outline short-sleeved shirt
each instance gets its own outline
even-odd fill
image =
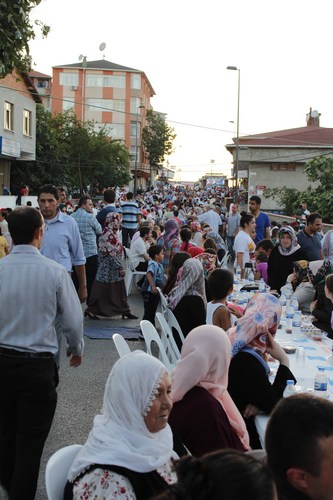
[[[309,261],[321,260],[321,254],[322,246],[320,237],[318,233],[316,233],[312,236],[309,235],[303,230],[297,233],[298,242],[303,250],[307,252]]]
[[[139,208],[136,202],[130,202],[128,201],[121,204],[119,211],[122,215],[122,227],[126,229],[136,229],[138,224],[138,216],[141,213]]]
[[[260,241],[265,238],[265,230],[266,228],[270,228],[270,222],[269,218],[267,214],[261,211],[259,215],[256,219],[256,237],[254,240],[256,244]]]

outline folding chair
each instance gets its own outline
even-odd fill
[[[116,333],[112,336],[112,338],[118,353],[120,357],[122,357],[130,353],[131,351],[126,341],[120,334]]]
[[[125,286],[127,295],[130,295],[132,289],[132,285],[135,278],[139,276],[142,276],[146,274],[146,271],[139,271],[135,270],[135,268],[133,264],[132,257],[129,249],[125,247],[124,248],[126,256],[125,262],[126,261],[127,262],[126,269],[125,282]]]
[[[46,489],[47,495],[49,500],[63,500],[64,496],[64,490],[67,480],[69,470],[82,446],[77,444],[75,445],[70,445],[62,448],[55,452],[49,459],[46,466],[45,477]]]
[[[218,267],[222,269],[228,269],[228,264],[231,258],[231,254],[227,251],[223,258],[222,259],[218,264]]]
[[[174,364],[177,362],[180,357],[180,352],[173,336],[173,333],[171,328],[168,324],[165,318],[162,313],[158,312],[157,311],[156,316],[161,328],[161,338],[162,342],[166,349],[167,354],[169,357],[171,362]]]
[[[170,361],[167,355],[165,348],[159,335],[156,329],[152,324],[152,323],[146,320],[142,320],[140,323],[141,330],[145,340],[146,348],[148,354],[153,355],[151,347],[153,342],[155,342],[159,349],[159,358],[168,370],[172,370],[174,365]]]

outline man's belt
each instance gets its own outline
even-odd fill
[[[0,356],[19,358],[31,359],[38,358],[44,358],[49,359],[54,358],[54,355],[50,352],[26,352],[20,351],[13,349],[1,348],[0,346]]]

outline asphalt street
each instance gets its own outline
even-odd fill
[[[105,383],[113,365],[119,358],[118,354],[112,340],[92,340],[85,336],[85,346],[83,364],[77,368],[70,368],[66,356],[64,344],[62,348],[59,376],[60,380],[58,388],[58,403],[52,427],[44,448],[40,471],[36,500],[47,500],[45,485],[45,469],[47,461],[52,454],[60,448],[72,444],[83,444],[91,429],[94,416],[101,411],[102,405]],[[86,318],[84,323],[95,326],[108,326],[112,327],[125,326],[134,327],[138,326],[143,314],[143,302],[138,289],[134,285],[129,300],[132,313],[140,318],[136,320],[122,320],[121,316],[106,320],[95,321]],[[131,350],[140,349],[145,350],[145,342],[129,340]],[[0,488],[0,499],[4,500],[6,497]]]

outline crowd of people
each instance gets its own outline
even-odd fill
[[[2,209],[0,226],[4,241],[0,270],[0,281],[7,293],[0,303],[0,482],[9,493],[9,499],[34,499],[41,454],[55,412],[60,344],[65,335],[71,367],[80,366],[83,349],[83,316],[80,304],[85,303],[84,314],[88,321],[120,316],[124,319],[138,319],[130,310],[125,284],[126,258],[144,275],[137,285],[142,297],[143,318],[154,324],[161,293],[165,294],[168,306],[178,321],[185,339],[174,336],[182,356],[171,374],[158,359],[136,350],[114,364],[106,384],[102,414],[96,416],[91,433],[70,469],[64,498],[193,499],[328,499],[333,497],[333,491],[327,471],[333,459],[333,420],[316,417],[325,413],[331,414],[333,404],[307,395],[281,400],[287,379],[297,381],[289,368],[288,356],[274,338],[281,316],[281,297],[297,298],[302,311],[313,315],[313,322],[332,336],[333,269],[330,258],[333,253],[333,232],[322,234],[322,219],[317,212],[307,214],[304,227],[298,230],[286,223],[279,225],[261,211],[261,198],[253,195],[249,200],[249,211],[239,212],[237,204],[225,207],[226,193],[220,188],[182,190],[160,187],[137,196],[120,189],[106,189],[98,205],[86,194],[75,205],[67,199],[67,191],[46,184],[38,190],[38,208],[20,207],[11,212]],[[251,276],[267,286],[265,293],[255,293],[245,308],[231,300],[235,277]],[[254,421],[257,412],[272,414],[266,437],[267,466],[252,452],[261,448]],[[300,430],[295,431],[299,420],[303,434],[302,453],[289,451],[292,429],[297,435],[297,446],[301,446]],[[269,378],[268,357],[278,360],[279,367],[272,383]],[[308,429],[300,416],[300,408],[309,415],[314,428]],[[288,420],[288,440],[280,436],[283,418]],[[33,307],[24,294],[32,286],[35,291]]]

